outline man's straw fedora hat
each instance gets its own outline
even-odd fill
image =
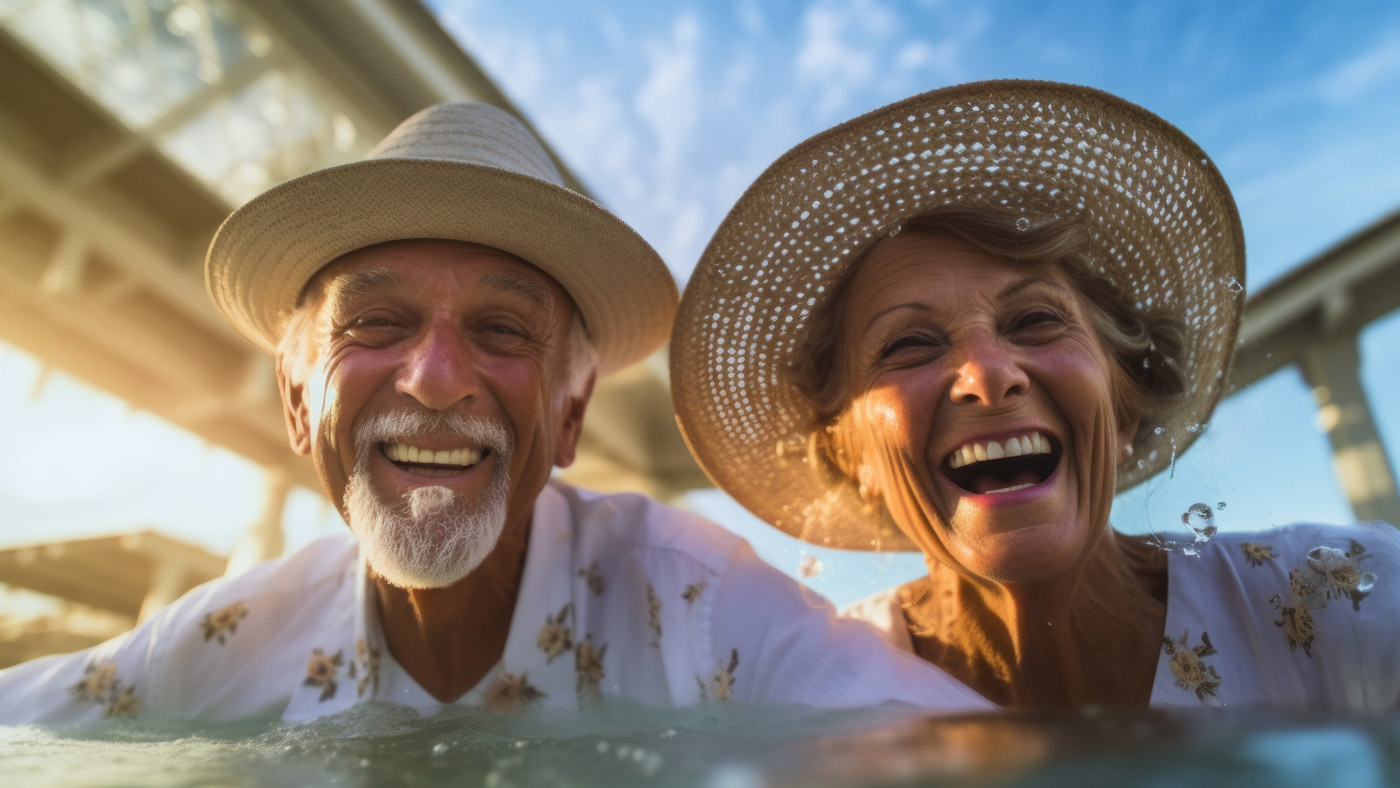
[[[206,286],[216,307],[243,336],[272,353],[307,281],[325,264],[350,251],[386,241],[421,238],[467,241],[511,252],[553,277],[571,295],[598,350],[600,371],[611,371],[643,358],[665,342],[678,298],[673,278],[656,252],[632,229],[595,202],[565,187],[558,171],[538,140],[512,114],[488,104],[463,102],[434,105],[408,118],[361,161],[319,170],[284,183],[251,200],[228,217],[214,237],[206,262]]]
[[[692,452],[715,483],[764,520],[810,543],[868,551],[915,549],[882,512],[863,503],[850,484],[834,484],[807,453],[813,410],[793,385],[790,370],[813,310],[843,284],[850,264],[869,246],[897,231],[904,220],[936,207],[954,205],[995,207],[1020,213],[1027,228],[1053,218],[1077,217],[1088,228],[1102,276],[1125,287],[1139,310],[1166,310],[1184,321],[1186,394],[1176,414],[1143,426],[1134,440],[1135,460],[1118,474],[1118,489],[1125,489],[1169,466],[1197,437],[1222,393],[1239,323],[1245,278],[1243,235],[1234,201],[1214,164],[1186,134],[1139,106],[1093,88],[1034,81],[989,81],[932,91],[871,112],[802,142],[767,169],[744,194],[715,233],[685,291],[671,341],[671,379],[678,421]]]

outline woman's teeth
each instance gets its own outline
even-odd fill
[[[391,461],[402,462],[469,467],[480,461],[483,455],[483,451],[476,449],[463,449],[434,451],[400,443],[390,443],[385,445],[385,454]]]
[[[1036,482],[1029,482],[996,489],[989,490],[984,494],[995,494],[1006,493],[1029,488],[1035,486]]]
[[[992,441],[965,444],[952,452],[948,460],[951,468],[956,469],[977,462],[1036,454],[1048,454],[1052,452],[1050,442],[1037,431],[1016,437],[1008,438],[1004,442]],[[1006,490],[996,490],[1001,493]]]

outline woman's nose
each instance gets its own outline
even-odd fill
[[[434,410],[447,410],[463,400],[475,397],[479,392],[480,380],[478,366],[480,359],[468,339],[457,326],[445,323],[426,325],[421,335],[409,350],[396,384],[397,391],[412,397],[425,407]]]
[[[962,404],[1000,405],[1010,398],[1026,393],[1029,388],[1029,379],[1014,353],[1007,347],[1000,337],[989,332],[968,338],[958,363],[957,376],[949,394],[953,401]]]

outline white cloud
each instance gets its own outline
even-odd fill
[[[474,9],[471,3],[460,3],[454,7],[441,9],[439,19],[447,31],[464,44],[467,51],[506,88],[509,94],[523,105],[535,105],[534,101],[543,86],[546,72],[546,59],[536,38],[516,35],[505,29],[488,29],[466,22],[466,15]]]
[[[1400,35],[1391,35],[1372,48],[1342,63],[1319,78],[1315,87],[1324,100],[1334,104],[1343,104],[1356,100],[1372,89],[1382,85],[1393,87],[1393,80],[1400,76]]]
[[[634,103],[634,109],[654,134],[657,147],[655,166],[662,174],[674,171],[681,162],[682,153],[689,145],[698,114],[697,100],[700,94],[700,85],[697,70],[697,51],[702,34],[698,18],[688,13],[680,16],[673,25],[670,40],[649,42],[645,48],[651,69],[650,75],[637,94]]]
[[[844,105],[849,94],[867,84],[876,72],[876,59],[873,49],[851,40],[853,36],[882,37],[884,24],[881,20],[889,13],[872,0],[862,0],[850,7],[830,2],[821,2],[809,7],[803,17],[802,27],[803,39],[794,61],[798,78],[819,87],[818,107],[821,114],[827,115]],[[861,13],[862,8],[874,11],[868,14]]]
[[[742,30],[749,35],[756,35],[764,33],[767,29],[767,20],[757,0],[740,0],[737,9],[738,19]]]

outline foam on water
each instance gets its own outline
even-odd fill
[[[1254,785],[1375,786],[1400,773],[1400,718],[1344,719],[1234,710],[1024,712],[939,718],[895,708],[826,713],[804,708],[724,706],[670,711],[612,702],[583,713],[544,712],[513,716],[455,709],[427,718],[400,707],[369,703],[336,716],[299,725],[110,722],[80,727],[0,727],[0,785],[68,788],[106,786],[491,786],[697,786],[701,788],[758,788],[817,785]]]

